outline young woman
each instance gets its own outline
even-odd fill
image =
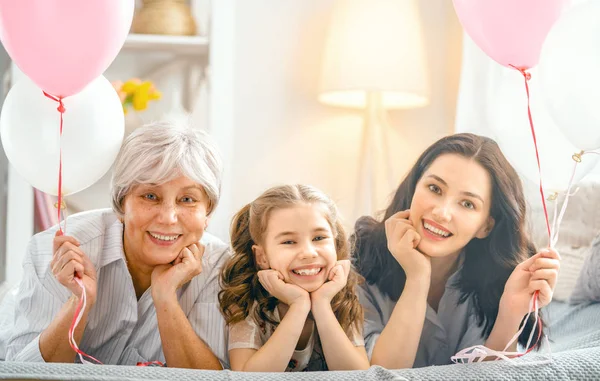
[[[357,220],[354,240],[359,272],[366,278],[366,285],[360,289],[360,298],[365,310],[364,336],[371,363],[389,368],[417,367],[450,363],[450,357],[465,347],[482,344],[491,349],[502,351],[521,326],[535,292],[539,292],[539,306],[546,306],[551,300],[559,267],[559,255],[551,250],[536,251],[525,229],[526,204],[520,179],[492,139],[471,134],[457,134],[440,139],[423,153],[397,190],[381,222],[368,216]],[[532,327],[531,318],[518,342],[525,344]],[[516,342],[507,350],[516,351]]]

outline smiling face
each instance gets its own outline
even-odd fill
[[[144,184],[136,185],[123,200],[124,248],[129,261],[135,260],[137,264],[149,267],[172,262],[184,248],[200,240],[207,225],[207,214],[209,201],[202,187],[187,177],[182,176],[160,185]]]
[[[435,159],[417,183],[410,208],[410,220],[421,237],[418,249],[422,252],[432,257],[442,257],[458,254],[474,238],[486,238],[493,227],[494,222],[490,215],[490,210],[492,194],[492,185],[489,173],[477,162],[457,154],[444,154]]]
[[[254,245],[253,249],[257,262],[261,269],[271,269],[279,271],[284,278],[285,282],[297,285],[309,292],[317,290],[327,279],[329,272],[337,260],[335,241],[331,226],[326,217],[326,207],[318,204],[301,203],[287,208],[275,209],[268,215],[268,224],[260,245]]]

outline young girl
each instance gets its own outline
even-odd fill
[[[356,246],[359,272],[366,278],[367,284],[358,291],[365,311],[364,335],[371,363],[389,368],[418,367],[450,363],[450,357],[465,347],[482,344],[491,349],[502,351],[519,329],[526,314],[533,294],[539,291],[539,306],[546,306],[551,300],[559,267],[558,254],[552,250],[543,250],[537,254],[525,230],[526,205],[520,179],[492,139],[470,134],[456,134],[440,140],[426,150],[400,185],[381,222],[366,216],[357,221],[353,241]],[[530,318],[518,341],[524,346],[534,324]],[[516,351],[516,342],[507,351]]]
[[[330,199],[318,190],[309,186],[296,185],[271,188],[236,214],[232,223],[231,240],[234,254],[222,271],[222,290],[219,295],[220,305],[229,327],[229,356],[232,370],[269,372],[367,369],[370,365],[365,350],[362,334],[363,312],[355,292],[359,277],[350,265],[348,241],[336,207]]]

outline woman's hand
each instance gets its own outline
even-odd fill
[[[82,290],[79,284],[75,280],[75,276],[81,279],[86,289],[87,305],[91,306],[95,303],[97,290],[97,276],[95,268],[88,257],[80,248],[80,244],[73,236],[64,236],[60,230],[57,232],[53,241],[53,257],[50,263],[52,273],[59,282],[61,284],[71,291],[73,295],[79,299],[82,295]]]
[[[501,297],[499,314],[505,314],[522,318],[530,311],[530,300],[535,292],[539,290],[538,308],[544,307],[551,302],[560,266],[560,257],[557,252],[551,249],[544,249],[535,255],[519,264],[512,273],[506,283],[502,297]]]
[[[152,294],[154,300],[166,297],[172,297],[176,295],[176,290],[202,272],[202,259],[205,249],[199,242],[182,249],[177,258],[170,264],[156,266],[153,271],[151,276]]]
[[[402,267],[406,274],[407,279],[417,277],[430,277],[431,271],[431,262],[430,257],[420,252],[416,249],[421,239],[419,235],[409,219],[410,214],[410,210],[404,210],[393,215],[385,221],[385,228],[388,248],[396,260]]]
[[[262,270],[258,272],[259,281],[266,291],[276,298],[290,307],[294,304],[310,308],[311,303],[309,294],[307,291],[296,285],[284,282],[284,277],[279,271],[270,269],[268,270]]]

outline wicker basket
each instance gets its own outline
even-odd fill
[[[143,5],[135,14],[132,24],[132,33],[171,35],[192,35],[196,34],[196,25],[190,9],[185,0],[143,0]]]

